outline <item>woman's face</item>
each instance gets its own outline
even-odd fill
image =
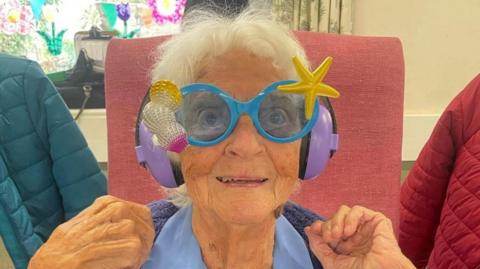
[[[201,147],[189,146],[181,155],[182,169],[189,194],[195,207],[210,214],[214,214],[225,222],[244,224],[259,222],[268,217],[273,216],[275,209],[285,203],[294,189],[298,179],[298,164],[300,145],[300,140],[285,144],[280,144],[267,140],[260,135],[247,115],[243,115],[239,120],[236,127],[229,137],[220,143],[209,147]],[[254,97],[265,87],[273,82],[286,79],[285,75],[273,67],[271,60],[257,57],[243,50],[237,49],[226,53],[209,62],[196,82],[208,83],[216,85],[238,100],[247,101]]]

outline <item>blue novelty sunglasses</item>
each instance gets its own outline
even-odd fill
[[[187,85],[181,88],[182,98],[186,99],[189,94],[201,92],[205,92],[213,94],[219,97],[228,106],[229,118],[228,126],[220,130],[221,134],[210,140],[198,139],[192,136],[189,132],[189,128],[184,126],[187,132],[188,143],[195,146],[202,146],[202,147],[214,145],[219,143],[226,139],[233,131],[240,117],[244,114],[248,114],[253,123],[260,135],[269,140],[278,143],[288,143],[304,137],[314,126],[318,118],[319,110],[319,105],[318,98],[315,102],[314,112],[312,116],[299,131],[292,134],[287,137],[277,137],[265,130],[259,118],[260,109],[261,105],[270,94],[277,92],[287,95],[289,94],[278,91],[277,87],[282,85],[291,84],[297,82],[293,80],[283,80],[271,84],[262,90],[257,96],[246,102],[239,101],[229,95],[221,89],[211,84],[197,83]],[[177,113],[177,119],[182,124],[184,120],[181,112],[179,116]]]

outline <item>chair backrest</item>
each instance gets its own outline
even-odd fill
[[[399,213],[399,198],[403,112],[404,68],[402,47],[398,38],[345,36],[307,32],[295,32],[297,37],[304,47],[313,66],[317,66],[327,56],[333,56],[334,62],[325,81],[341,91],[342,97],[333,101],[337,119],[340,138],[339,150],[329,163],[325,172],[316,180],[304,183],[299,194],[294,195],[294,200],[320,214],[328,216],[341,205],[363,205],[383,212],[393,220],[396,226]],[[124,40],[118,39],[112,40],[107,50],[106,75],[106,100],[108,131],[109,183],[110,193],[125,199],[144,203],[161,198],[159,187],[143,168],[137,165],[134,148],[134,129],[137,110],[149,85],[149,70],[155,58],[156,48],[166,37],[154,37],[152,38]]]

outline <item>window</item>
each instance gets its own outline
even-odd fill
[[[74,44],[74,36],[77,31],[88,31],[93,25],[105,30],[111,30],[108,18],[104,11],[106,6],[110,5],[110,12],[112,7],[120,2],[100,2],[93,0],[47,0],[42,9],[42,14],[38,21],[33,16],[29,0],[4,0],[0,5],[0,52],[25,57],[39,62],[46,73],[51,73],[71,69],[76,59]],[[172,10],[172,6],[183,2],[183,7],[185,1],[179,0],[129,0],[129,4],[131,15],[127,24],[129,33],[135,29],[136,37],[171,34],[179,31],[179,24],[165,23],[158,25],[152,17],[152,9],[148,6],[149,2],[155,3],[158,7],[162,7],[166,10]],[[62,39],[61,53],[54,55],[47,49],[46,36],[52,36],[52,25],[49,20],[53,20],[55,28],[55,33],[57,37],[62,30],[66,29]],[[124,29],[123,21],[113,16],[116,22],[112,29],[122,33]],[[36,31],[41,31],[48,34],[44,37]]]

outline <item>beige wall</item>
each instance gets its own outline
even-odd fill
[[[401,39],[404,47],[406,74],[405,93],[405,114],[418,114],[441,113],[448,103],[476,74],[480,73],[480,0],[354,0],[353,15],[353,31],[354,35],[383,36],[395,36]]]

